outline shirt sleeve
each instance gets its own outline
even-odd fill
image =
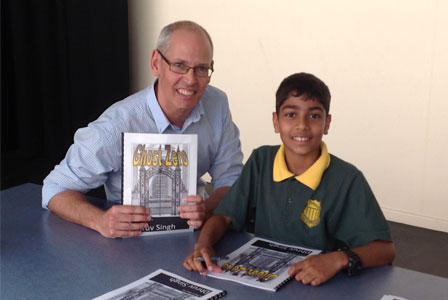
[[[42,207],[47,209],[49,202],[54,195],[67,190],[72,190],[84,193],[105,183],[108,178],[108,173],[113,170],[120,167],[119,165],[121,161],[118,151],[121,147],[121,135],[109,130],[99,122],[95,122],[86,127],[77,130],[74,137],[74,142],[70,147],[65,157],[50,173],[44,180],[42,192]]]
[[[220,202],[217,208],[215,209],[214,214],[219,215],[224,215],[230,217],[232,221],[230,228],[240,231],[244,230],[249,222],[250,212],[253,205],[250,200],[255,198],[253,188],[256,187],[256,181],[257,169],[254,152],[247,161],[240,175],[233,185]]]
[[[239,137],[239,130],[233,121],[231,115],[227,99],[227,97],[223,93],[224,101],[221,102],[225,105],[219,113],[222,115],[222,124],[220,132],[219,131],[220,137],[219,144],[214,158],[208,171],[212,178],[212,183],[215,189],[222,187],[229,186],[233,184],[240,174],[243,166],[242,162],[243,156],[241,149],[241,145]]]
[[[335,214],[330,220],[330,224],[329,228],[334,228],[333,236],[340,241],[344,243],[349,247],[358,247],[373,241],[378,240],[392,241],[389,226],[385,218],[371,189],[362,173],[358,171],[349,186],[347,193],[340,196],[346,199],[339,199],[338,202],[342,204],[339,208],[341,214]]]

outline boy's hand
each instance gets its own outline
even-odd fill
[[[205,202],[202,197],[203,196],[197,195],[193,195],[191,196],[186,196],[185,201],[189,204],[179,206],[180,217],[184,219],[188,219],[187,223],[197,229],[202,226],[206,218],[206,211]]]
[[[213,261],[212,262],[211,257],[215,255],[214,249],[210,246],[204,246],[196,244],[195,249],[190,255],[188,255],[184,261],[183,266],[187,269],[191,271],[197,271],[204,275],[207,273],[207,270],[217,272],[222,272],[221,268]],[[202,257],[204,261],[200,261]]]
[[[348,264],[348,259],[344,253],[338,251],[329,253],[309,256],[304,260],[297,263],[290,268],[288,272],[290,276],[294,276],[296,280],[301,282],[304,284],[309,284],[316,286],[327,281]]]

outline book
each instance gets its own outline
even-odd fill
[[[122,199],[123,205],[138,205],[150,208],[151,220],[147,229],[141,235],[193,231],[193,227],[189,226],[186,219],[180,219],[179,205],[184,204],[184,198],[188,195],[195,195],[197,183],[197,135],[189,134],[160,134],[138,133],[123,133],[123,154]]]
[[[94,300],[145,299],[201,299],[216,299],[225,295],[226,291],[217,289],[191,281],[176,274],[160,269],[159,269],[154,272],[127,285],[114,290],[93,299]]]
[[[289,267],[311,255],[319,254],[322,251],[307,248],[284,244],[261,238],[254,238],[226,256],[225,259],[219,261],[218,265],[222,268],[222,273],[212,272],[207,272],[207,275],[216,278],[233,281],[253,287],[271,291],[275,291],[291,279],[288,273]]]

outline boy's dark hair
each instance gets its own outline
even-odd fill
[[[327,115],[329,114],[330,103],[331,97],[329,89],[325,83],[314,75],[302,72],[293,74],[285,78],[281,83],[277,90],[276,95],[276,112],[279,113],[280,108],[285,100],[292,96],[299,97],[303,95],[308,99],[317,101],[322,104],[325,110]]]

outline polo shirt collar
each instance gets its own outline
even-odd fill
[[[182,132],[191,124],[199,121],[201,117],[204,113],[204,108],[201,100],[197,105],[196,105],[190,113],[186,120],[185,120],[183,128],[179,128],[173,125],[169,121],[161,108],[156,96],[155,91],[155,86],[158,80],[155,80],[151,87],[149,91],[149,97],[148,101],[149,103],[149,108],[152,114],[159,133],[163,133],[170,125],[174,129],[178,131]]]
[[[328,167],[330,163],[330,156],[328,153],[326,145],[324,142],[321,142],[321,154],[314,164],[308,168],[305,172],[295,177],[296,180],[307,186],[313,190],[316,190],[319,185],[321,181],[322,176],[324,172]],[[294,176],[294,173],[289,171],[285,160],[284,145],[282,144],[277,152],[274,160],[273,171],[273,179],[275,182],[279,182]]]

